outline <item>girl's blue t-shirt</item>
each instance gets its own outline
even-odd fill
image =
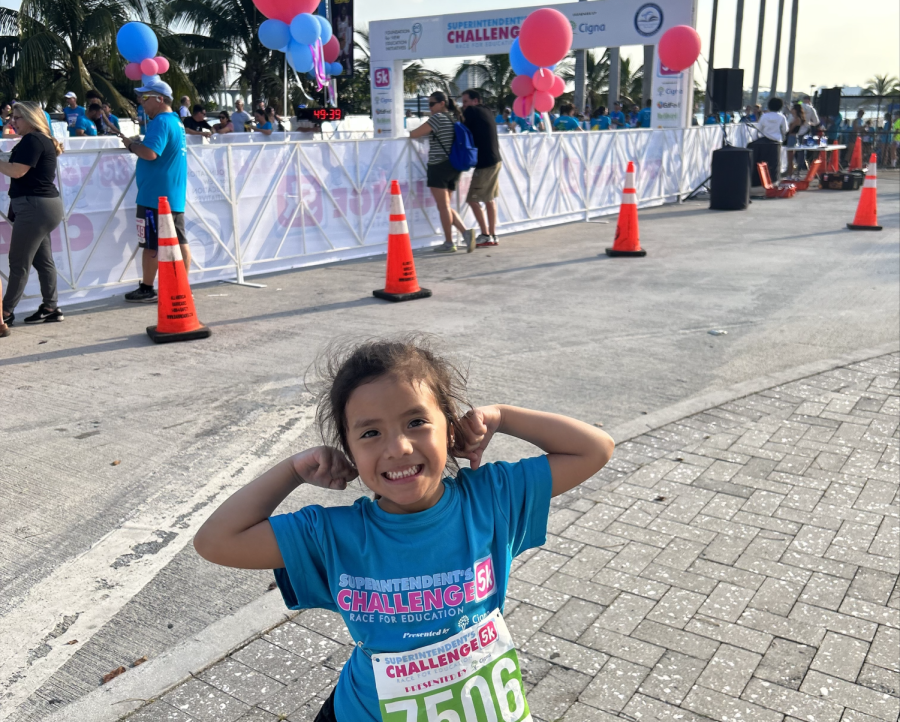
[[[511,463],[486,464],[476,470],[462,469],[456,479],[445,479],[443,496],[433,508],[407,515],[386,513],[370,498],[360,498],[350,507],[308,506],[294,513],[269,518],[286,567],[274,574],[289,609],[323,608],[340,613],[357,646],[340,675],[335,694],[336,718],[358,722],[381,722],[371,656],[376,653],[403,652],[439,642],[474,624],[496,609],[503,610],[512,559],[525,550],[545,543],[552,483],[550,468],[546,455]]]

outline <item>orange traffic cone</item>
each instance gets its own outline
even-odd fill
[[[606,248],[606,254],[611,257],[618,256],[646,256],[646,252],[640,248],[637,206],[637,197],[635,185],[635,170],[633,161],[629,161],[627,168],[626,178],[613,248]]]
[[[156,343],[190,340],[209,337],[211,333],[210,329],[198,321],[191,291],[167,197],[160,197],[158,211],[158,276],[159,280],[158,301],[158,324],[147,328],[147,334]]]
[[[828,172],[840,172],[840,166],[839,151],[833,151],[829,154],[830,156],[829,163],[827,168]],[[832,145],[838,145],[838,140],[834,140]]]
[[[851,157],[848,169],[849,171],[862,170],[862,147],[861,138],[857,136]]]
[[[876,168],[877,158],[875,153],[870,156],[868,168],[855,217],[852,224],[847,224],[848,228],[855,230],[866,230],[879,231],[883,228],[877,224],[877,201],[876,178]]]
[[[408,229],[399,183],[395,179],[391,183],[391,201],[387,259],[386,283],[384,289],[372,291],[374,296],[386,300],[397,302],[429,297],[433,294],[430,290],[419,287],[415,270]]]

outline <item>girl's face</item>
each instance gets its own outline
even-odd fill
[[[351,393],[346,406],[347,438],[352,458],[361,479],[371,491],[382,497],[378,502],[383,511],[400,514],[418,512],[432,507],[443,495],[442,478],[447,458],[448,436],[448,423],[428,385],[421,382],[400,379],[393,375],[385,375],[359,387]]]

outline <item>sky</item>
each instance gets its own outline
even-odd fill
[[[808,90],[812,87],[864,86],[869,78],[876,74],[900,75],[900,4],[895,0],[874,0],[857,4],[840,0],[801,0],[799,7],[799,23],[794,82],[794,91]],[[356,24],[384,19],[553,4],[534,0],[380,0],[355,0]],[[715,67],[731,67],[737,0],[719,0]],[[740,67],[744,68],[745,87],[749,88],[752,83],[760,0],[745,0]],[[770,89],[778,0],[767,0],[760,84],[761,89]],[[702,40],[704,58],[708,55],[711,26],[712,0],[698,0],[698,27]],[[791,0],[785,0],[784,22],[778,90],[785,89]],[[463,58],[427,61],[427,65],[451,74]],[[623,48],[623,57],[630,56],[639,67],[644,61],[641,47]],[[16,0],[0,0],[0,4],[16,8],[20,3]],[[707,64],[701,60],[701,73],[694,76],[702,83]]]

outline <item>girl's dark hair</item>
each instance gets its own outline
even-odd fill
[[[805,112],[801,104],[797,103],[792,105],[792,109],[797,115],[801,122],[805,122],[806,118],[805,117]]]
[[[445,102],[447,110],[454,118],[456,121],[460,121],[462,117],[459,109],[453,99],[449,97],[441,91],[434,91],[429,97],[439,102]]]
[[[227,110],[223,110],[219,112],[219,117],[224,119],[227,122],[225,123],[230,122],[230,115]]]
[[[351,459],[347,433],[346,407],[353,390],[383,376],[392,375],[403,381],[420,382],[430,389],[448,424],[447,463],[455,472],[460,469],[453,454],[451,437],[462,438],[462,428],[459,421],[462,408],[472,408],[466,398],[466,376],[458,367],[438,355],[430,338],[422,334],[411,334],[392,339],[380,339],[350,344],[346,343],[330,346],[316,365],[317,374],[324,386],[319,398],[316,416],[324,443],[339,448]]]

